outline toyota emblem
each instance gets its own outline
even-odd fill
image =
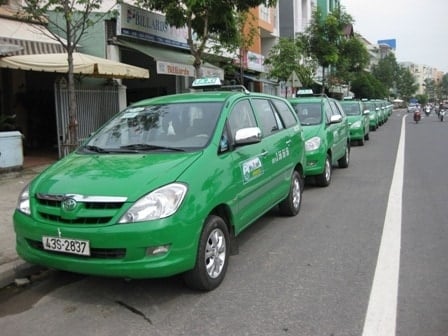
[[[77,205],[77,203],[75,199],[71,198],[67,198],[62,201],[62,208],[66,211],[71,211],[75,209]]]

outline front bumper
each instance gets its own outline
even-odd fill
[[[174,216],[158,221],[127,224],[118,224],[97,226],[87,225],[58,225],[34,219],[16,211],[13,218],[16,235],[16,248],[18,255],[28,262],[51,268],[78,273],[103,276],[130,278],[153,278],[170,276],[176,274],[181,273],[194,267],[197,249],[198,232],[199,228],[183,223],[179,223]],[[59,252],[50,251],[43,249],[42,236],[50,236],[84,240],[89,240],[91,251],[91,256],[81,256]],[[154,255],[149,253],[157,246],[168,246],[168,252]]]

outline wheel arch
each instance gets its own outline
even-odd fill
[[[218,205],[211,211],[209,215],[214,215],[218,216],[222,218],[226,224],[227,229],[229,234],[230,242],[230,255],[234,255],[238,254],[238,246],[236,237],[235,232],[235,228],[233,222],[233,217],[232,212],[229,206],[225,204],[221,204],[219,205]]]

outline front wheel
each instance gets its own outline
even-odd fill
[[[184,280],[187,286],[191,288],[207,291],[213,290],[219,286],[223,280],[228,266],[229,252],[230,243],[228,230],[225,222],[220,216],[210,215],[206,220],[205,224],[200,237],[195,267],[184,274]]]
[[[327,155],[326,160],[324,166],[324,170],[321,174],[316,176],[316,182],[318,186],[322,187],[326,187],[330,185],[332,174],[332,168],[331,159],[329,155]]]
[[[304,182],[302,177],[299,172],[295,171],[292,173],[290,189],[288,196],[279,204],[280,212],[282,215],[289,216],[294,216],[299,213],[302,202],[302,195]]]
[[[348,144],[345,149],[345,153],[343,157],[338,160],[338,164],[340,168],[346,168],[349,166],[350,152],[350,147]]]

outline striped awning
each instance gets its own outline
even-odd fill
[[[61,44],[53,39],[45,33],[45,28],[40,26],[21,21],[0,18],[0,56],[21,55],[36,54],[63,53],[65,51]]]

